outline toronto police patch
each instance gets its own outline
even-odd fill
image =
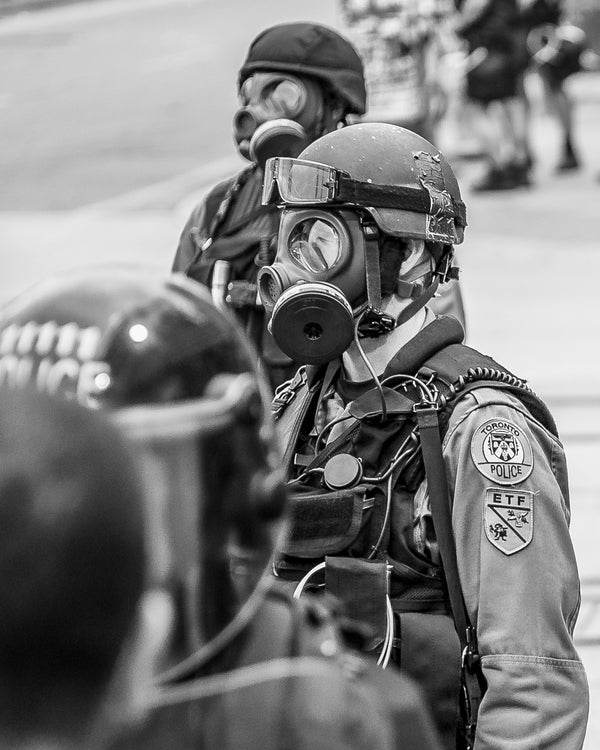
[[[533,469],[533,455],[530,443],[526,434],[512,422],[504,419],[494,419],[486,422],[479,427],[474,434],[471,443],[471,454],[476,467],[481,474],[491,480],[502,485],[510,485],[517,484],[525,480],[531,473]]]
[[[533,537],[533,524],[534,520],[533,507],[534,493],[530,491],[508,490],[504,488],[487,488],[484,509],[484,527],[487,538],[494,546],[506,555],[511,555],[525,548],[531,541]]]

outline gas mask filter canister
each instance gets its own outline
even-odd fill
[[[344,296],[336,287],[324,282],[301,282],[285,290],[275,304],[269,325],[269,329],[283,352],[297,362],[316,365],[327,363],[337,358],[346,350],[353,340],[354,328],[352,308]]]

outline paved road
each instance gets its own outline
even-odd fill
[[[0,301],[55,270],[107,261],[146,262],[167,270],[189,205],[213,181],[237,168],[228,127],[236,101],[227,92],[249,38],[263,25],[295,16],[286,3],[267,0],[236,4],[236,24],[230,23],[232,2],[147,0],[148,10],[139,15],[128,1],[94,4],[96,17],[69,16],[70,9],[51,11],[28,22],[0,21],[0,138],[12,146],[0,154],[0,170],[11,178],[0,182]],[[534,188],[479,197],[464,189],[470,216],[466,242],[459,250],[471,345],[490,353],[529,382],[552,405],[567,449],[571,473],[572,531],[583,581],[583,605],[577,635],[592,687],[593,710],[586,750],[600,748],[600,668],[600,566],[596,554],[600,524],[600,361],[598,280],[600,276],[599,211],[600,186],[595,177],[600,171],[600,75],[588,75],[572,82],[578,105],[577,126],[586,167],[575,175],[556,177],[551,170],[558,157],[558,135],[553,121],[536,106],[534,123],[535,147],[538,164]],[[303,3],[303,16],[330,22],[334,17],[331,3],[309,0]],[[478,165],[456,163],[462,185],[476,177]],[[23,66],[23,90],[16,84],[19,66]],[[200,86],[208,86],[210,98],[199,97]],[[84,71],[94,72],[88,92]]]
[[[196,166],[231,155],[231,116],[236,107],[235,79],[250,40],[265,26],[280,21],[313,19],[328,22],[334,19],[333,0],[304,0],[301,4],[274,0],[96,0],[86,3],[11,17],[0,21],[0,142],[11,146],[0,150],[0,210],[70,209],[175,176]]]

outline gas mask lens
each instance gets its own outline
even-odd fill
[[[261,111],[264,117],[270,119],[283,117],[292,118],[300,112],[306,103],[307,95],[306,88],[300,80],[292,77],[275,77],[271,74],[258,74],[245,80],[240,90],[240,99],[242,106],[249,106],[254,107]]]
[[[289,248],[290,256],[297,265],[310,273],[318,274],[329,270],[338,262],[341,256],[341,240],[339,232],[333,225],[322,219],[308,219],[299,223],[292,232],[289,239]]]

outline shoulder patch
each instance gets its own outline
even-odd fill
[[[511,421],[502,419],[491,419],[479,426],[473,435],[471,442],[471,456],[478,471],[488,479],[502,485],[515,485],[525,480],[533,471],[533,455],[528,436]]]
[[[534,510],[534,493],[530,491],[524,491],[493,487],[486,490],[483,521],[486,537],[494,546],[506,555],[511,555],[527,547],[533,538]]]

